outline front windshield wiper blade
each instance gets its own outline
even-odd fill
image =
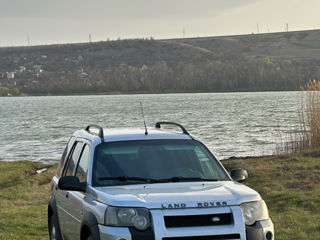
[[[170,182],[185,182],[202,181],[200,182],[209,181],[219,181],[219,179],[212,179],[197,177],[188,177],[177,176],[173,177],[165,179],[159,179],[156,181],[161,183]]]
[[[159,183],[178,182],[196,182],[202,181],[200,182],[211,181],[219,181],[219,179],[210,179],[198,177],[187,177],[177,176],[169,178],[161,179],[154,179],[138,177],[120,176],[116,176],[118,177],[101,177],[97,179],[100,180],[117,180],[122,182],[131,181],[137,181],[149,183]]]
[[[131,181],[139,181],[143,182],[152,183],[158,182],[158,180],[147,178],[136,177],[122,176],[118,176],[116,177],[101,177],[97,179],[100,180],[117,180],[122,182]]]

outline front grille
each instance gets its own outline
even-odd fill
[[[164,218],[165,222],[165,226],[168,228],[175,227],[187,227],[206,226],[227,225],[232,224],[233,220],[232,213],[226,213],[222,214],[218,214],[202,215],[180,216],[165,216]]]
[[[236,239],[240,239],[240,234],[230,234],[228,235],[222,235],[208,236],[204,236],[186,237],[180,237],[166,238],[162,238],[162,240],[215,240],[219,239],[219,240]]]

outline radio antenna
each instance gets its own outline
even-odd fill
[[[148,135],[148,132],[145,120],[145,118],[143,108],[141,100],[140,103],[141,111],[143,118],[145,130],[145,135]]]

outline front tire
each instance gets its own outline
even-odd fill
[[[49,232],[49,234],[50,240],[62,240],[58,224],[53,214],[50,219]]]
[[[90,235],[85,239],[88,240],[93,240],[93,239],[92,235]]]

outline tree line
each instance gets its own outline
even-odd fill
[[[302,85],[310,79],[319,78],[317,75],[317,64],[310,64],[310,62],[296,63],[289,60],[282,60],[275,61],[269,58],[265,58],[255,62],[241,61],[241,59],[208,61],[199,63],[179,63],[170,65],[164,61],[160,61],[148,66],[139,67],[122,64],[118,66],[112,66],[104,69],[90,68],[85,68],[88,75],[83,77],[80,72],[57,73],[48,71],[37,77],[25,75],[16,79],[16,83],[21,92],[29,94],[58,94],[97,93],[158,93],[181,92],[210,92],[233,91],[268,91],[291,90],[299,90]]]

